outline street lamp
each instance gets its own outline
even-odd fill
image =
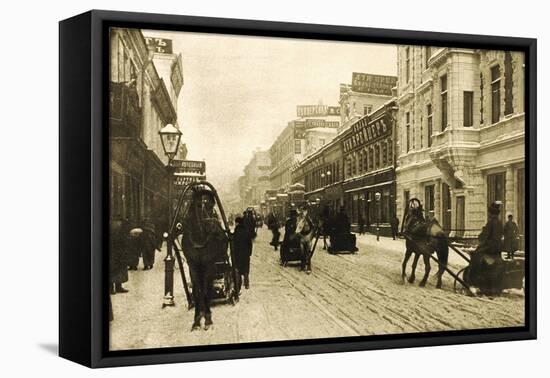
[[[178,151],[182,133],[178,128],[171,124],[168,124],[160,130],[159,133],[164,152],[168,159],[167,169],[169,178],[168,187],[168,227],[170,227],[172,219],[172,207],[173,207],[171,195],[172,190],[174,169],[171,164]],[[163,236],[166,241],[167,249],[167,255],[164,261],[165,263],[165,290],[164,301],[162,307],[175,306],[173,291],[174,272],[173,241],[172,235],[164,231]]]
[[[377,234],[377,241],[379,241],[380,233],[380,224],[379,226],[380,220],[380,204],[381,194],[380,192],[376,192],[375,195],[376,204],[377,208],[377,230],[376,228]]]

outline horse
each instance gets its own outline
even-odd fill
[[[424,276],[419,284],[420,288],[425,286],[431,269],[430,260],[432,254],[436,251],[438,263],[437,281],[436,288],[442,288],[442,277],[447,265],[449,252],[448,239],[447,235],[435,219],[426,221],[422,215],[422,208],[418,199],[410,199],[408,210],[412,210],[406,212],[403,223],[407,225],[403,233],[406,237],[406,249],[404,259],[402,265],[402,281],[405,282],[406,278],[406,269],[408,261],[413,253],[415,254],[412,266],[412,273],[408,280],[409,283],[414,283],[415,279],[415,273],[418,261],[421,255],[423,258],[425,269]],[[416,202],[417,207],[413,207]]]
[[[311,219],[307,216],[307,212],[305,212],[300,215],[297,222],[295,234],[297,237],[300,245],[301,255],[301,270],[304,271],[305,270],[307,274],[311,274],[311,260],[313,252],[314,245],[313,241],[316,235],[316,230]]]
[[[191,278],[193,299],[195,307],[194,319],[191,330],[197,330],[201,328],[201,319],[205,318],[204,329],[208,330],[213,324],[210,306],[210,300],[213,290],[213,282],[216,274],[215,263],[223,259],[228,247],[229,240],[214,210],[215,199],[213,193],[209,190],[197,187],[193,192],[186,216],[183,222],[182,249],[188,264]]]

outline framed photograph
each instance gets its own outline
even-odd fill
[[[531,339],[536,337],[536,39],[102,11],[92,11],[60,22],[60,356],[91,367],[99,367]]]

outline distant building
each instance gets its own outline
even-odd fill
[[[339,132],[346,130],[352,124],[360,118],[369,114],[380,107],[395,96],[395,89],[397,82],[397,77],[393,76],[369,74],[365,73],[355,72],[352,75],[352,84],[340,84],[340,97],[339,101],[340,107],[340,116],[341,120]]]
[[[422,201],[427,215],[438,219],[445,229],[461,234],[470,230],[476,235],[486,221],[488,204],[497,200],[503,203],[502,219],[508,213],[514,214],[520,228],[524,231],[525,174],[524,55],[518,52],[477,50],[457,48],[433,48],[425,46],[398,46],[398,106],[399,142],[397,176],[397,198],[398,214],[403,215],[403,209],[409,198],[416,197]]]
[[[271,168],[271,159],[268,151],[256,150],[251,159],[244,169],[244,174],[239,180],[239,190],[241,197],[243,208],[252,206],[257,210],[261,211],[263,206],[265,209],[265,193],[270,187],[269,175]]]

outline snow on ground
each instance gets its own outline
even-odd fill
[[[130,293],[111,295],[115,320],[110,323],[110,350],[236,343],[403,333],[520,326],[524,325],[525,300],[523,295],[515,291],[493,299],[485,297],[470,297],[453,291],[453,279],[445,273],[443,291],[435,288],[435,273],[437,269],[433,265],[428,285],[421,289],[417,284],[424,271],[423,262],[418,263],[416,284],[401,284],[401,265],[405,242],[382,237],[378,243],[373,235],[358,235],[359,253],[352,255],[331,255],[322,249],[321,240],[312,259],[313,271],[311,275],[300,272],[297,266],[281,267],[278,262],[279,255],[269,244],[270,232],[264,228],[259,230],[251,263],[251,288],[243,291],[237,305],[218,304],[213,307],[214,329],[190,332],[194,310],[188,310],[178,270],[175,277],[176,306],[162,309],[164,285],[163,259],[166,252],[158,253],[153,271],[129,271],[129,281],[125,285]],[[455,271],[465,265],[464,261],[451,251],[449,265]]]

